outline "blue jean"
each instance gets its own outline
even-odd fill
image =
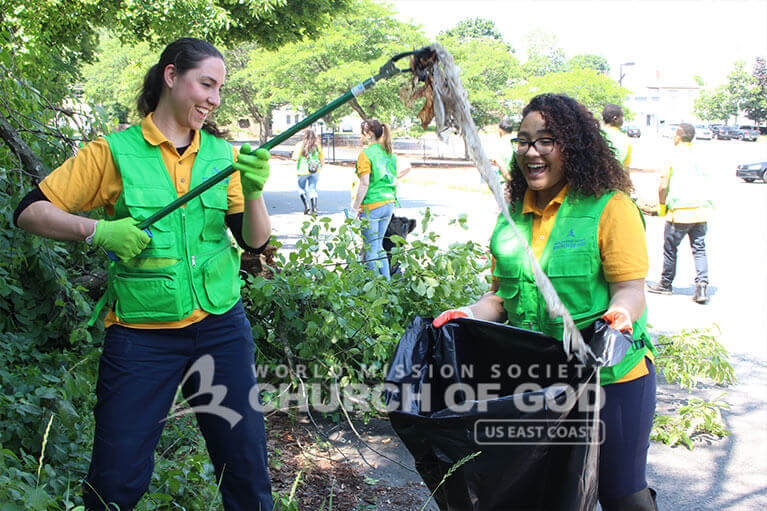
[[[99,496],[107,503],[116,503],[120,510],[132,509],[149,487],[154,466],[154,451],[172,406],[177,389],[187,374],[191,375],[183,384],[182,391],[190,406],[196,410],[197,421],[206,442],[227,511],[254,510],[272,511],[272,505],[263,415],[250,403],[257,391],[254,364],[254,344],[249,323],[240,300],[232,309],[221,315],[210,315],[201,321],[180,329],[139,330],[114,325],[107,328],[99,368],[97,385],[96,426],[91,464],[83,489],[86,510],[104,510]],[[192,366],[208,360],[208,370],[189,372]]]
[[[694,259],[696,271],[695,284],[708,284],[708,269],[705,242],[705,236],[707,232],[707,223],[705,222],[687,224],[666,222],[664,231],[663,268],[661,279],[662,284],[671,286],[676,274],[677,254],[678,247],[684,237],[688,235]]]
[[[605,425],[605,439],[600,448],[599,471],[599,499],[613,499],[627,496],[647,487],[646,468],[650,432],[652,427],[656,403],[656,375],[654,365],[649,359],[645,358],[649,373],[643,377],[627,382],[604,385],[605,402],[601,412],[601,419]]]
[[[372,270],[378,272],[388,280],[391,278],[388,259],[385,251],[383,248],[383,242],[385,234],[394,212],[394,203],[391,202],[365,213],[364,205],[360,218],[369,218],[369,226],[362,231],[363,238],[365,245],[365,261],[367,266]]]
[[[314,198],[318,198],[317,186],[319,177],[319,171],[318,173],[303,175],[298,175],[298,181],[299,193],[302,195],[306,195],[310,200]]]

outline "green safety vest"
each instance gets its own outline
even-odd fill
[[[371,170],[370,183],[362,204],[369,204],[382,201],[396,201],[396,185],[395,181],[397,176],[396,157],[392,154],[388,154],[378,142],[371,145],[363,151],[369,159],[371,166]]]
[[[613,126],[605,126],[603,130],[604,137],[610,145],[617,160],[625,167],[625,161],[628,155],[629,146],[630,144],[627,135],[620,131],[620,129]]]
[[[707,175],[701,166],[693,151],[691,143],[681,142],[672,152],[670,164],[671,171],[665,204],[669,210],[688,208],[705,207],[711,207],[710,193]]]
[[[111,262],[108,274],[108,290],[102,302],[114,302],[114,310],[119,320],[126,323],[165,322],[181,320],[198,308],[214,314],[224,314],[240,299],[239,256],[228,235],[224,217],[228,208],[227,194],[228,180],[224,180],[153,224],[151,241],[137,257],[146,261],[153,258],[170,259],[170,266],[152,268],[134,259],[129,265],[122,261]],[[115,163],[122,178],[123,189],[115,205],[112,220],[128,217],[142,221],[179,197],[161,157],[160,148],[149,144],[142,135],[141,127],[137,125],[106,137]],[[200,148],[193,165],[190,185],[191,189],[233,163],[232,147],[225,141],[201,131]],[[92,322],[102,308],[97,305]]]
[[[540,259],[541,266],[573,318],[577,327],[583,329],[605,314],[610,302],[609,286],[604,277],[598,246],[598,225],[604,207],[615,192],[605,194],[598,198],[578,194],[570,191],[557,212],[552,231]],[[523,243],[517,238],[503,215],[499,215],[491,240],[490,248],[496,262],[493,275],[499,279],[500,287],[496,294],[503,298],[510,325],[537,331],[562,340],[563,326],[561,318],[551,319],[546,309],[544,300],[537,286]],[[635,343],[620,363],[600,370],[601,384],[606,385],[620,379],[641,360],[649,348],[654,352],[646,326],[647,309],[633,325],[633,337],[645,343]],[[510,215],[522,235],[530,244],[532,232],[532,214],[523,215],[521,201]]]

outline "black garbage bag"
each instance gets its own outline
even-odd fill
[[[393,428],[414,457],[416,468],[443,511],[474,510],[533,511],[592,511],[597,501],[599,441],[603,427],[598,417],[601,399],[597,365],[613,365],[621,360],[631,342],[630,337],[610,329],[600,320],[583,332],[588,343],[594,336],[594,358],[586,366],[566,358],[560,341],[542,334],[497,323],[465,319],[450,322],[438,329],[432,328],[431,319],[416,317],[400,340],[386,378],[388,412]],[[476,453],[480,453],[457,468],[458,462]],[[452,466],[454,472],[443,481]]]

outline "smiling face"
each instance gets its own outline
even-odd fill
[[[555,142],[552,151],[547,154],[541,155],[536,147],[531,145],[525,154],[516,153],[515,157],[530,190],[534,191],[539,205],[545,205],[562,189],[566,182],[564,171],[564,160],[559,143]],[[539,111],[533,111],[523,118],[517,137],[525,139],[530,142],[546,137],[555,137],[546,127],[545,120]]]
[[[224,62],[218,57],[207,57],[199,62],[198,66],[188,70],[182,74],[177,73],[175,66],[170,65],[165,68],[164,77],[173,118],[179,126],[195,130],[200,130],[207,116],[220,105],[220,91],[225,79],[226,72]]]

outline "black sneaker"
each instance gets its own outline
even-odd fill
[[[668,286],[660,282],[653,284],[647,284],[648,291],[651,293],[666,295],[672,295],[672,288],[669,284]]]

